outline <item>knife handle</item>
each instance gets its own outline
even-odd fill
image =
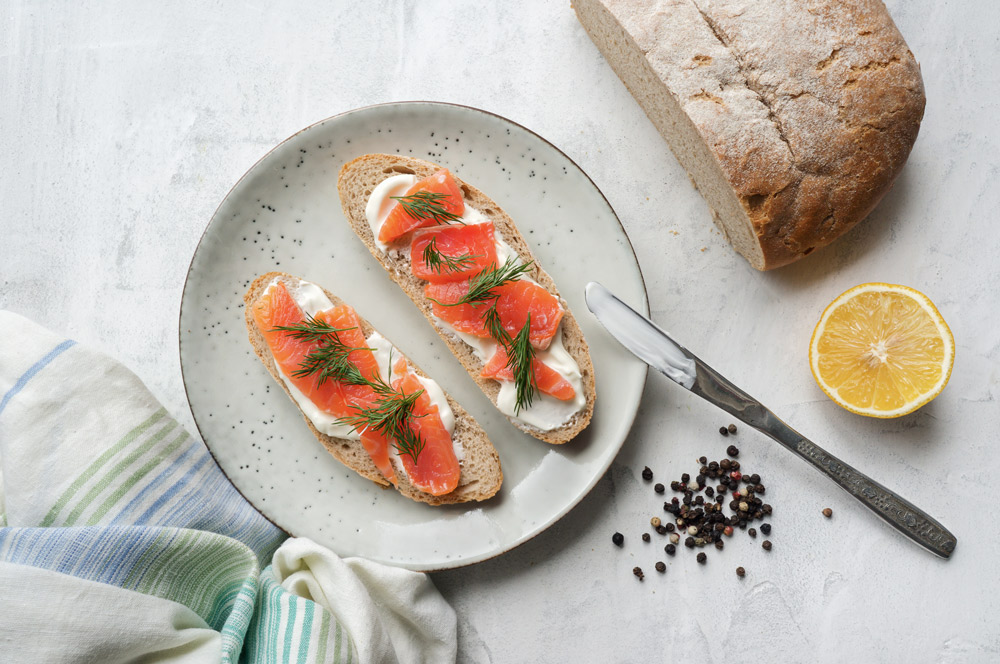
[[[826,475],[881,518],[908,537],[933,553],[944,558],[949,558],[957,543],[955,536],[933,518],[910,502],[821,448],[790,427],[767,409],[762,407],[764,411],[762,420],[759,424],[749,423],[754,427],[783,445]]]
[[[759,402],[692,355],[697,367],[697,381],[690,390],[783,445],[823,473],[885,521],[915,542],[938,556],[949,558],[957,543],[955,536],[929,515],[902,497],[824,450],[794,430]]]

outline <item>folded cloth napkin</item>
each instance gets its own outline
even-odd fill
[[[344,559],[306,538],[290,538],[254,510],[226,479],[201,441],[187,434],[128,369],[107,357],[63,339],[12,312],[0,313],[0,662],[162,661],[181,662],[453,662],[456,658],[456,616],[425,575],[357,559]]]

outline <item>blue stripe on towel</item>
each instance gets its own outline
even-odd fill
[[[50,363],[56,357],[77,343],[72,340],[66,340],[58,345],[26,371],[16,382],[13,386],[4,396],[0,404],[0,416],[12,398],[23,389],[28,382],[42,369]]]

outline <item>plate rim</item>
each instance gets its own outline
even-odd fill
[[[298,537],[263,512],[228,475],[206,441],[191,401],[183,355],[183,323],[184,307],[195,259],[215,219],[232,194],[255,170],[260,164],[281,147],[301,134],[327,122],[350,115],[388,106],[440,106],[460,109],[490,116],[519,128],[553,149],[579,171],[603,199],[619,226],[635,262],[642,291],[641,313],[649,317],[649,296],[643,272],[630,237],[619,216],[604,193],[582,167],[559,147],[530,128],[497,113],[469,105],[433,100],[404,100],[376,103],[343,111],[314,122],[288,136],[273,146],[249,166],[222,198],[205,225],[189,261],[178,307],[178,357],[185,397],[191,417],[202,443],[208,451],[214,463],[232,487],[260,516],[290,537]],[[617,445],[617,449],[600,472],[595,474],[582,491],[552,518],[526,533],[512,543],[498,551],[451,564],[430,567],[417,570],[425,573],[463,568],[493,559],[514,550],[553,526],[583,501],[606,473],[618,455],[633,426],[641,404],[649,371],[646,364],[639,397],[628,419],[625,435]],[[413,568],[383,563],[407,569]]]

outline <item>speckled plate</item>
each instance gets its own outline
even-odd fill
[[[356,555],[412,569],[438,570],[481,561],[507,551],[537,534],[568,512],[598,481],[622,445],[637,412],[647,368],[610,339],[587,311],[583,296],[586,281],[599,280],[638,309],[648,311],[643,279],[627,236],[611,207],[590,179],[566,155],[534,133],[497,115],[468,107],[426,102],[380,104],[341,114],[304,129],[268,152],[232,189],[211,220],[191,262],[180,310],[180,359],[189,402],[199,431],[218,463],[239,491],[268,518],[292,535],[309,537],[344,556]],[[488,194],[509,212],[577,317],[590,345],[597,383],[596,410],[588,430],[566,445],[551,446],[520,433],[493,407],[422,316],[351,231],[342,213],[336,186],[337,173],[344,162],[370,152],[401,153],[441,163]],[[309,431],[297,409],[259,363],[246,338],[242,295],[257,275],[278,269],[317,283],[345,299],[458,400],[482,424],[499,452],[505,478],[500,493],[485,503],[435,507],[418,504],[359,477],[329,456]]]

